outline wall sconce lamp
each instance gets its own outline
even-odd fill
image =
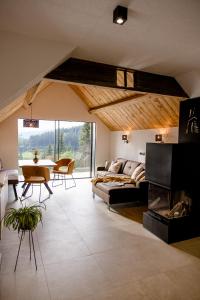
[[[156,134],[155,137],[155,141],[158,142],[162,142],[162,134]]]
[[[23,122],[23,127],[34,128],[39,128],[39,120],[33,119],[32,118],[32,103],[29,104],[31,111],[30,119],[24,119]]]
[[[115,23],[119,25],[123,25],[126,21],[127,19],[128,9],[125,7],[119,5],[119,6],[116,7],[113,12],[113,23]]]
[[[128,143],[128,136],[126,135],[122,135],[122,140],[125,142],[123,143]]]

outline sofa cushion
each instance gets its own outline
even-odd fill
[[[137,175],[135,181],[137,181],[135,182],[140,181],[145,179],[145,170],[142,171]]]
[[[120,190],[125,189],[131,190],[136,188],[135,184],[130,184],[126,183],[125,182],[123,186],[110,186],[104,183],[97,183],[96,186],[98,189],[107,194],[111,194],[113,190],[118,190],[122,191]]]
[[[134,171],[136,168],[140,163],[135,161],[129,160],[128,160],[125,165],[123,170],[123,174],[130,176],[131,176]]]
[[[123,173],[123,170],[125,165],[127,161],[127,159],[122,158],[118,158],[115,160],[121,162],[121,169],[120,167],[119,173]]]
[[[139,174],[143,171],[144,171],[144,167],[143,164],[141,164],[137,166],[133,172],[131,176],[131,179],[134,179],[136,181],[138,180],[136,179]]]
[[[109,172],[118,173],[120,169],[122,163],[119,161],[115,162],[112,162],[108,170]]]
[[[107,172],[111,164],[111,162],[107,160],[105,162],[105,167],[104,167]]]

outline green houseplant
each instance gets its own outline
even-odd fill
[[[3,219],[3,225],[9,229],[17,230],[19,234],[20,230],[21,231],[23,232],[28,230],[33,232],[36,228],[39,222],[42,222],[42,213],[41,209],[42,207],[43,206],[34,204],[35,205],[26,206],[18,208],[9,208],[6,213]]]
[[[42,222],[42,213],[41,208],[44,208],[40,205],[33,204],[33,205],[21,207],[19,208],[9,208],[6,212],[5,216],[4,216],[2,221],[5,227],[9,229],[17,230],[20,235],[20,240],[16,261],[14,271],[16,271],[17,264],[20,250],[22,241],[27,231],[29,234],[30,260],[31,260],[31,248],[33,249],[36,271],[37,269],[37,265],[35,251],[33,236],[33,232],[36,228],[39,222]]]

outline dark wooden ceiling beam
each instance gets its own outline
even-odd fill
[[[154,93],[158,94],[174,96],[183,97],[187,98],[188,96],[182,88],[178,83],[173,77],[151,73],[125,68],[94,62],[73,58],[69,58],[69,59],[46,75],[45,77],[50,79],[71,82],[109,87],[129,90],[141,92]],[[117,83],[117,72],[121,70],[125,77],[124,84],[119,86]],[[127,77],[131,72],[133,75],[133,86],[126,86],[127,82]]]
[[[123,98],[120,99],[112,102],[100,105],[89,109],[88,112],[92,113],[97,111],[103,109],[116,105],[123,104],[137,99],[142,97],[146,95],[147,94],[137,94]]]

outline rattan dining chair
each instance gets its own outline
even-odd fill
[[[39,185],[40,189],[39,194],[39,202],[43,202],[49,198],[52,193],[52,192],[48,185],[48,181],[50,180],[50,173],[49,168],[41,166],[22,166],[22,173],[24,177],[24,189],[22,194],[21,201],[26,200],[24,199],[30,198],[33,194],[33,186],[35,185]],[[47,189],[49,193],[48,197],[44,198],[46,199],[41,200],[41,185],[44,184]],[[26,195],[28,191],[31,186],[32,186],[32,190],[31,195],[27,196]]]
[[[56,162],[56,166],[54,166],[52,172],[54,175],[52,185],[54,187],[61,185],[64,183],[65,183],[65,189],[70,189],[68,188],[76,187],[76,183],[74,177],[73,178],[73,173],[75,166],[75,160],[73,159],[68,158],[64,158],[57,161]],[[67,186],[66,181],[68,180],[71,179],[73,183],[72,184],[71,186]],[[56,183],[56,181],[61,181],[60,183]]]

